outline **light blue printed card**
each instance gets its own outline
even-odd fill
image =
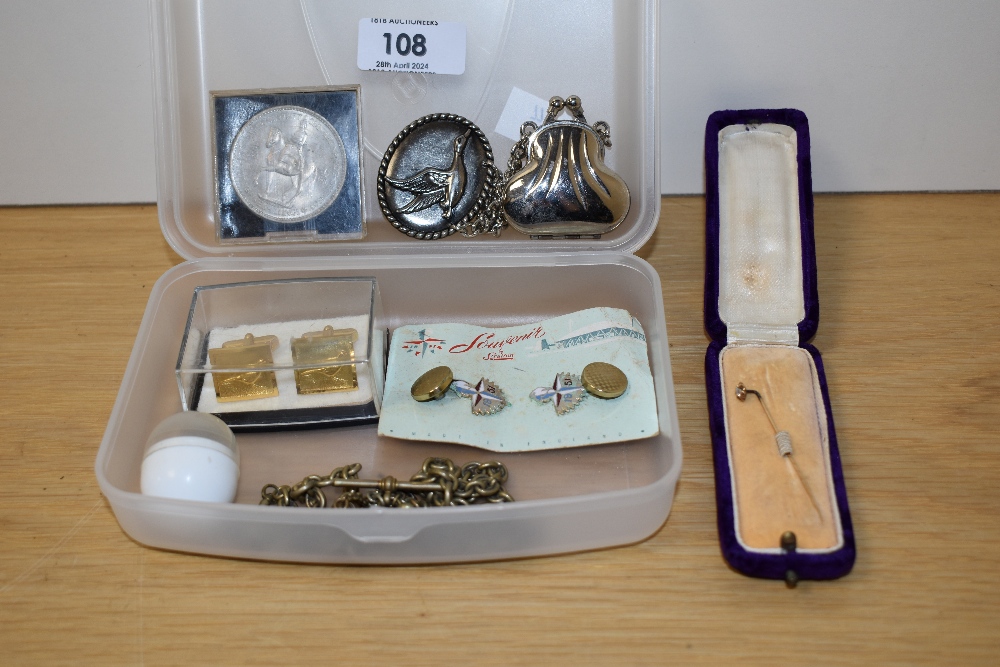
[[[405,439],[461,443],[499,452],[529,451],[573,447],[646,438],[659,433],[655,392],[648,359],[645,334],[639,322],[623,309],[591,308],[535,323],[495,329],[466,324],[444,323],[398,327],[393,333],[378,434]],[[606,362],[619,368],[628,378],[626,393],[615,399],[599,398],[578,386],[566,386],[562,379],[569,374],[578,376],[590,362]],[[449,391],[435,401],[417,402],[410,393],[415,379],[438,365],[451,367],[455,379]],[[494,414],[475,414],[473,406],[496,406],[502,398],[507,403]],[[562,401],[562,414],[556,410]]]

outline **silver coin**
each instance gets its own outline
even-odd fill
[[[257,113],[240,128],[230,150],[229,169],[233,186],[239,198],[251,211],[268,220],[281,223],[296,223],[315,217],[328,208],[340,193],[346,177],[347,155],[341,136],[325,118],[306,108],[294,106],[276,106]]]
[[[440,239],[464,228],[480,214],[486,204],[486,197],[493,184],[493,177],[489,167],[493,162],[492,150],[483,132],[471,121],[455,114],[438,113],[425,116],[413,122],[400,132],[386,151],[380,166],[377,186],[379,203],[384,215],[394,227],[412,237],[425,240]]]

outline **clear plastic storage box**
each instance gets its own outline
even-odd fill
[[[670,510],[682,458],[660,285],[655,269],[633,254],[654,232],[659,212],[656,100],[656,3],[607,0],[455,3],[163,0],[152,2],[157,134],[159,219],[165,238],[187,261],[168,271],[155,285],[95,464],[98,481],[124,530],[137,541],[159,548],[244,558],[334,563],[429,563],[532,556],[606,547],[643,540],[661,527]],[[138,493],[145,440],[162,419],[184,408],[178,385],[178,361],[195,293],[224,285],[276,281],[311,282],[360,278],[376,280],[381,306],[379,325],[389,331],[405,323],[462,322],[499,327],[534,322],[584,308],[606,306],[626,309],[642,323],[646,333],[660,426],[658,436],[624,443],[503,455],[515,503],[416,509],[313,509],[258,506],[263,485],[289,483],[357,461],[367,477],[408,476],[430,456],[450,457],[458,464],[497,456],[471,447],[379,437],[374,423],[320,429],[238,433],[240,477],[235,504],[219,504],[156,498]],[[375,203],[378,165],[387,146],[404,126],[427,113],[450,112],[469,118],[486,133],[501,169],[514,142],[494,130],[515,88],[540,97],[578,95],[590,121],[607,120],[613,143],[605,160],[629,185],[632,205],[623,224],[600,239],[532,239],[509,228],[500,236],[419,241],[389,226]],[[211,95],[216,91],[298,89],[360,85],[366,237],[354,241],[223,244],[216,234]],[[357,66],[357,23],[374,16],[464,23],[468,45],[464,75],[361,71]],[[379,352],[372,351],[371,367],[379,367]]]

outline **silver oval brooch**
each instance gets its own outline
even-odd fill
[[[379,204],[384,215],[396,229],[414,238],[428,240],[444,238],[458,231],[470,236],[488,230],[481,228],[483,215],[499,175],[493,163],[492,149],[484,133],[472,121],[454,114],[438,113],[425,116],[411,123],[399,133],[387,149],[379,168],[377,185]]]

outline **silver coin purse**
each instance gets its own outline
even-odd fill
[[[616,228],[626,218],[630,205],[630,195],[626,183],[604,163],[605,148],[611,146],[609,125],[603,121],[587,124],[579,97],[572,96],[564,100],[558,97],[551,98],[546,117],[540,127],[528,121],[521,128],[522,140],[526,140],[526,164],[508,179],[502,209],[507,223],[516,230],[532,236],[599,236]],[[568,113],[568,118],[559,118],[563,109]]]

